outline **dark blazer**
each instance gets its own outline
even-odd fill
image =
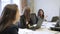
[[[28,26],[26,24],[26,19],[24,15],[23,14],[20,18],[20,25],[21,27],[19,28],[28,28]],[[30,21],[28,21],[31,26],[33,25],[31,18]]]
[[[1,32],[0,33],[1,34],[18,34],[18,27],[14,25],[12,25],[8,27]]]

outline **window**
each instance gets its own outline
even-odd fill
[[[2,12],[2,11],[5,6],[5,5],[10,4],[17,4],[20,11],[21,6],[20,8],[20,0],[0,0],[0,17]]]

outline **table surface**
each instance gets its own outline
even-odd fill
[[[29,30],[29,29],[21,29],[19,28],[18,34],[60,34],[60,32],[57,31],[53,31],[48,28],[51,27],[51,25],[56,24],[56,22],[53,23],[51,22],[43,22],[44,24],[41,24],[44,25],[44,27],[42,26],[41,28],[34,31],[33,30]],[[50,25],[49,24],[50,24]],[[48,26],[49,25],[49,26]]]

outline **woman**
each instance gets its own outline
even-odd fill
[[[0,34],[18,34],[18,28],[15,24],[19,19],[20,16],[19,15],[18,6],[15,4],[9,4],[5,6],[3,10],[1,19],[0,24]]]
[[[38,14],[39,17],[43,19],[44,19],[44,11],[41,9],[39,9]]]
[[[41,26],[44,19],[44,13],[42,9],[39,9],[38,14],[37,20],[38,20],[36,27],[33,28],[35,29],[39,29]]]
[[[24,14],[22,15],[20,20],[21,26],[20,28],[30,28],[30,25],[32,25],[32,22],[30,18],[30,8],[28,7],[26,7],[24,11]]]

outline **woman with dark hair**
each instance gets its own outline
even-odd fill
[[[24,11],[24,14],[22,15],[20,20],[21,26],[20,28],[30,28],[30,25],[32,25],[32,20],[30,18],[30,8],[28,7],[26,7]]]
[[[39,9],[38,14],[39,17],[43,19],[44,19],[44,11],[41,9]]]
[[[3,10],[2,15],[0,22],[0,34],[18,34],[18,28],[15,24],[19,19],[20,17],[18,9],[18,6],[15,4],[9,4],[5,6]]]
[[[44,13],[42,9],[39,9],[37,19],[38,20],[37,23],[36,27],[33,28],[35,29],[39,29],[41,26],[44,19]]]

